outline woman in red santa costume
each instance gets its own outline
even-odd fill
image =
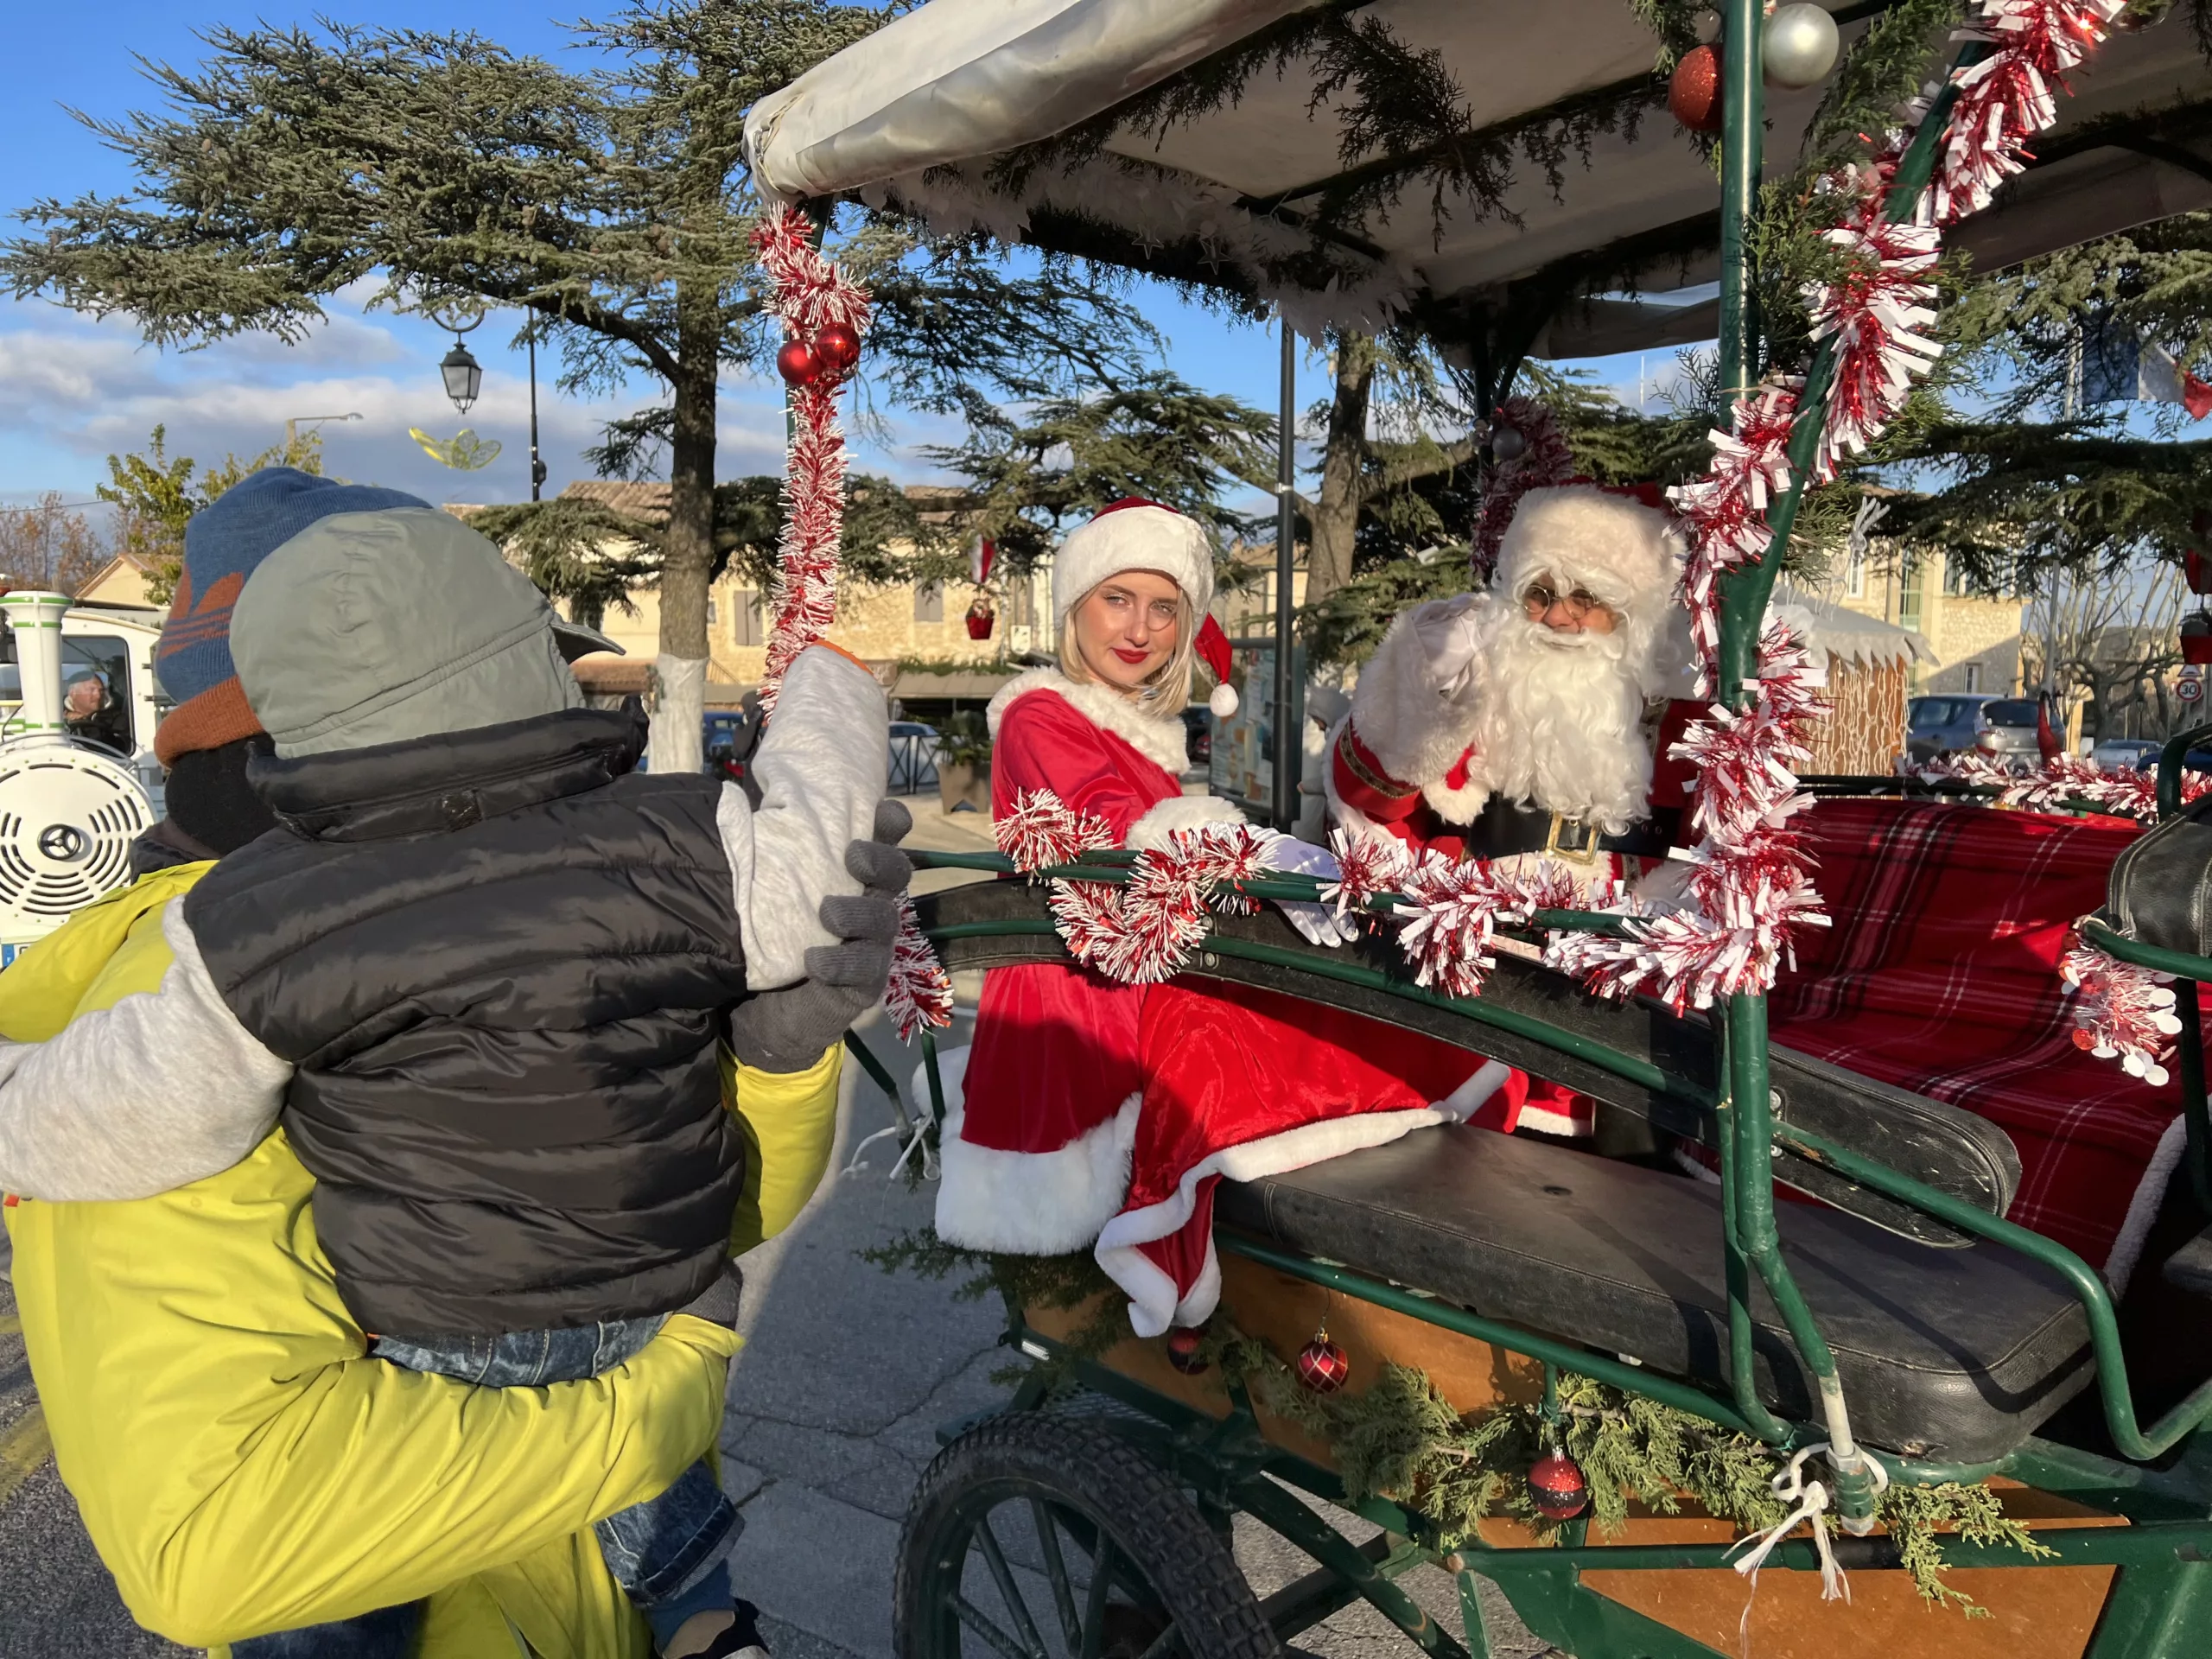
[[[1683,614],[1674,599],[1683,547],[1670,518],[1630,493],[1579,484],[1534,489],[1523,495],[1501,543],[1495,580],[1486,591],[1421,606],[1396,620],[1360,675],[1349,713],[1330,736],[1325,788],[1332,821],[1350,835],[1394,837],[1410,852],[1494,861],[1538,859],[1573,874],[1587,899],[1627,877],[1656,897],[1676,878],[1662,861],[1678,831],[1690,768],[1662,758],[1700,705],[1665,696],[1682,679],[1690,655]],[[1592,1104],[1585,1096],[1517,1077],[1480,1121],[1486,1126],[1583,1135],[1591,1130]],[[1662,721],[1646,719],[1656,699],[1666,704]]]
[[[1143,1336],[1205,1319],[1219,1294],[1210,1226],[1214,1185],[1295,1168],[1471,1112],[1506,1075],[1504,1067],[1338,1012],[1246,988],[1121,985],[1083,967],[1039,964],[993,970],[986,976],[972,1048],[944,1057],[948,1097],[936,1228],[947,1242],[982,1249],[1048,1255],[1093,1245],[1106,1273],[1129,1294],[1132,1325]],[[1068,537],[1056,556],[1053,586],[1060,663],[1017,677],[989,704],[995,813],[1007,815],[1020,794],[1049,790],[1073,810],[1103,818],[1126,848],[1160,849],[1173,831],[1243,820],[1228,801],[1183,794],[1186,706],[1198,651],[1225,674],[1228,645],[1205,613],[1213,592],[1211,545],[1197,523],[1155,503],[1119,502]],[[1268,845],[1274,867],[1333,874],[1328,854],[1283,836]],[[1282,907],[1316,944],[1349,937],[1322,906]]]

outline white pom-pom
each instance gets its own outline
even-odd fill
[[[1233,715],[1239,707],[1239,698],[1233,686],[1224,682],[1217,684],[1209,695],[1208,706],[1211,713],[1217,717],[1226,719]]]

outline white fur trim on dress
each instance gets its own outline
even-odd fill
[[[946,1243],[974,1249],[1035,1255],[1063,1254],[1089,1247],[1126,1199],[1141,1093],[1132,1092],[1111,1117],[1056,1151],[1027,1154],[975,1146],[963,1141],[965,1049],[957,1071],[940,1057],[947,1107],[940,1140],[941,1179],[934,1212],[937,1232]]]
[[[2187,1147],[2186,1119],[2177,1116],[2162,1134],[2129,1205],[2128,1210],[2103,1268],[2103,1275],[2115,1300],[2124,1295],[2163,1203],[2169,1183]]]
[[[1188,735],[1179,715],[1148,715],[1140,703],[1117,691],[1098,683],[1072,682],[1056,667],[1041,667],[1019,675],[999,690],[987,707],[987,728],[995,742],[1006,710],[1020,696],[1041,690],[1056,694],[1096,725],[1121,738],[1176,778],[1188,767]]]
[[[1138,1246],[1173,1236],[1195,1214],[1197,1186],[1211,1174],[1245,1182],[1287,1173],[1395,1141],[1414,1129],[1471,1117],[1503,1083],[1510,1069],[1495,1060],[1486,1062],[1448,1096],[1429,1107],[1326,1119],[1215,1152],[1181,1175],[1173,1194],[1154,1205],[1119,1213],[1104,1224],[1094,1255],[1105,1274],[1130,1297],[1129,1317],[1135,1334],[1146,1338],[1160,1335],[1172,1325],[1196,1326],[1211,1316],[1219,1302],[1220,1278],[1217,1251],[1209,1234],[1201,1274],[1179,1301],[1172,1278],[1142,1254]]]
[[[1432,684],[1429,660],[1414,626],[1414,611],[1396,617],[1360,675],[1353,695],[1351,719],[1363,745],[1392,779],[1418,785],[1441,779],[1464,753],[1473,737],[1476,712],[1471,675],[1449,694]]]
[[[1245,816],[1231,802],[1214,796],[1179,796],[1160,801],[1133,823],[1125,838],[1125,845],[1133,850],[1164,849],[1172,833],[1215,823],[1246,823]]]
[[[1447,823],[1462,826],[1471,826],[1481,814],[1491,793],[1485,786],[1471,781],[1455,789],[1440,778],[1423,785],[1421,792],[1426,804]]]

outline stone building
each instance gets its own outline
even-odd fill
[[[874,669],[906,714],[928,719],[985,701],[1013,674],[1056,652],[1050,605],[1050,560],[1022,578],[999,576],[991,583],[995,617],[988,638],[972,637],[967,614],[979,591],[970,583],[868,585],[847,577],[839,587],[838,618],[828,638]],[[770,618],[766,594],[745,575],[733,569],[709,590],[708,707],[733,707],[762,675]],[[659,643],[659,600],[655,588],[640,586],[629,593],[630,610],[609,607],[601,627],[626,653],[584,658],[575,666],[588,690],[601,696],[640,692]],[[1274,549],[1238,547],[1230,553],[1233,573],[1212,609],[1230,635],[1272,631]],[[666,483],[580,480],[562,491],[563,497],[594,499],[626,516],[651,522],[664,519],[670,492]],[[950,493],[939,486],[908,486],[909,498],[925,504]],[[1294,603],[1303,598],[1304,573],[1294,577]],[[466,518],[471,508],[448,508]]]
[[[1934,656],[1912,666],[1910,691],[2015,695],[2021,690],[2024,599],[1977,592],[1939,554],[1907,559],[1895,544],[1876,537],[1862,556],[1839,560],[1820,596],[1849,611],[1891,623],[1921,637]]]
[[[877,587],[847,579],[840,585],[838,618],[828,638],[870,665],[910,711],[931,713],[984,700],[1023,665],[1024,653],[1049,646],[1048,572],[994,583],[996,615],[988,639],[972,638],[966,616],[977,591],[969,582]],[[707,701],[709,707],[731,707],[760,680],[771,617],[764,592],[734,569],[713,585],[709,603],[709,664]],[[660,618],[658,590],[640,586],[629,593],[629,611],[610,606],[601,626],[626,654],[583,658],[577,664],[578,675],[594,693],[641,691],[658,645]],[[669,493],[666,483],[583,480],[569,484],[563,496],[595,499],[623,514],[651,522],[665,518]],[[910,486],[909,494],[925,500],[943,493],[928,486]]]

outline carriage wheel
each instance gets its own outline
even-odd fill
[[[1173,1480],[1135,1448],[1107,1431],[1065,1418],[1024,1413],[986,1422],[944,1448],[926,1470],[903,1524],[894,1588],[895,1649],[901,1659],[1280,1659],[1282,1652],[1231,1553]]]

